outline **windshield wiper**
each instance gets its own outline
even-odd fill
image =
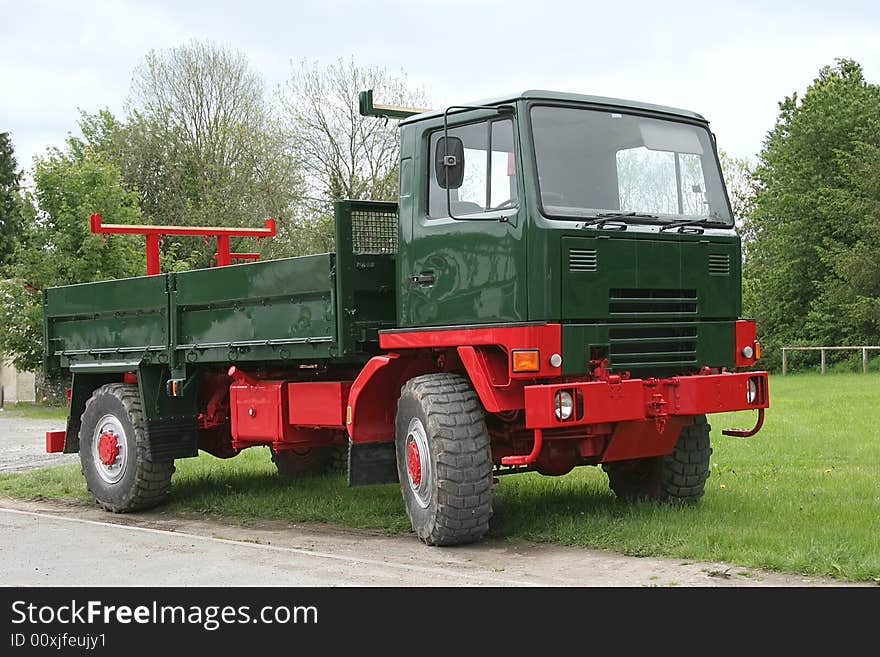
[[[633,212],[606,212],[593,215],[588,219],[584,221],[582,227],[591,226],[595,225],[601,228],[606,223],[612,220],[620,220],[628,218],[632,218],[655,219],[660,218],[656,215]]]
[[[706,222],[713,223],[709,218],[700,218],[699,219],[695,219],[679,221],[666,224],[660,228],[661,232],[678,228],[682,228],[692,226],[697,226],[702,227]]]

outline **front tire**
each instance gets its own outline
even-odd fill
[[[419,538],[428,545],[445,546],[475,542],[487,534],[492,513],[493,492],[492,461],[489,435],[481,402],[467,379],[459,375],[440,373],[414,377],[403,386],[398,404],[395,439],[398,471],[402,494],[413,529]]]
[[[138,386],[115,383],[98,387],[87,402],[81,421],[79,436],[81,465],[89,490],[96,502],[106,510],[119,513],[146,509],[160,504],[168,494],[174,469],[173,461],[163,462],[146,461],[147,442]]]
[[[694,423],[683,429],[671,454],[661,457],[639,459],[603,464],[603,468],[608,475],[610,487],[618,498],[625,501],[651,500],[668,503],[695,503],[704,495],[706,482],[709,476],[709,460],[712,452],[709,439],[710,427],[704,415],[694,416]]]

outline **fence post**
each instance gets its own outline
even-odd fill
[[[824,349],[820,349],[821,359],[821,374],[825,375],[826,371],[826,353]]]
[[[863,373],[867,374],[868,372],[868,352],[867,348],[863,348],[862,351],[863,369]]]
[[[784,377],[787,373],[787,350],[783,346],[782,351],[782,374]]]

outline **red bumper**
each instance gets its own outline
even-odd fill
[[[769,404],[767,372],[743,372],[675,377],[663,379],[636,379],[525,386],[525,422],[528,429],[561,428],[582,425],[665,418],[675,416],[690,416],[723,412],[767,408]],[[568,391],[574,401],[574,409],[570,417],[560,419],[558,391]]]

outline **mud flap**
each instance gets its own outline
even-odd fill
[[[348,483],[349,487],[394,483],[399,481],[397,468],[395,444],[392,440],[386,442],[350,443],[348,458]]]

